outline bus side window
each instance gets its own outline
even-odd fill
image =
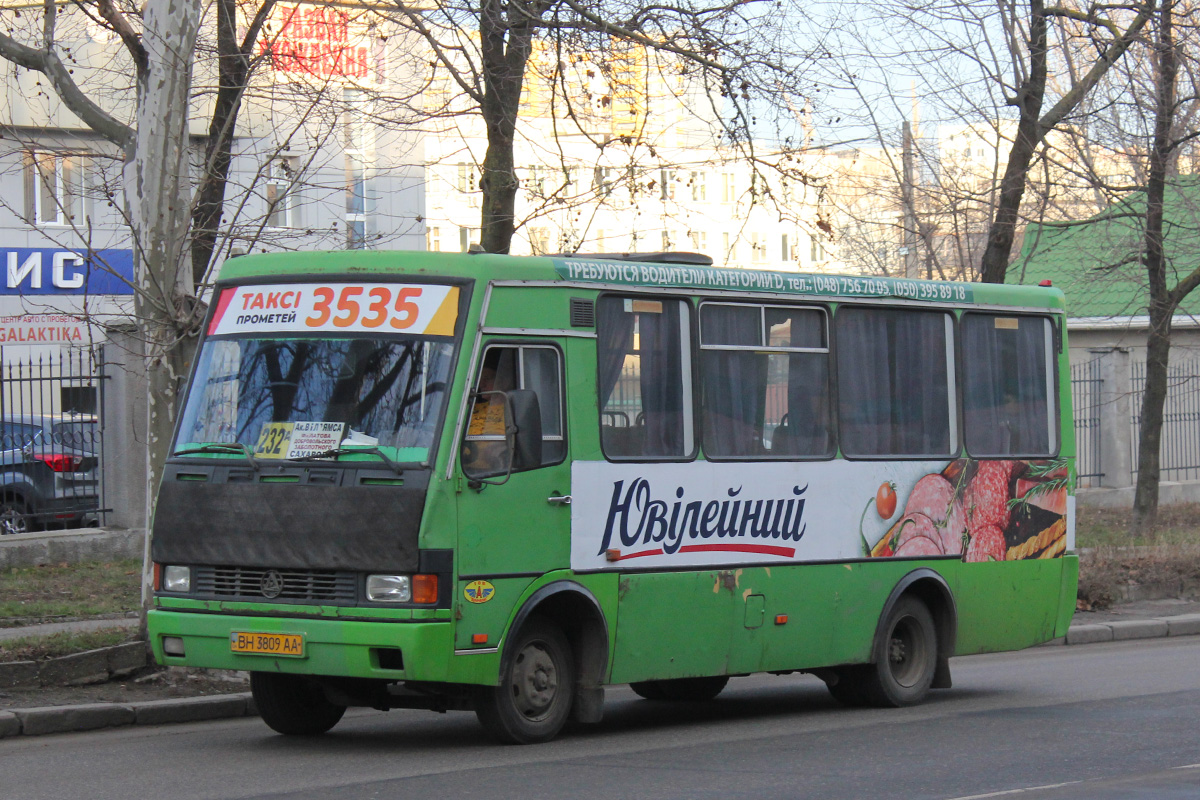
[[[839,396],[839,441],[843,453],[850,457],[893,456],[945,456],[957,451],[952,421],[951,318],[944,312],[841,306],[835,317]]]
[[[472,406],[463,447],[462,464],[464,473],[475,478],[503,474],[507,468],[504,393],[516,389],[528,389],[537,392],[541,416],[543,445],[541,466],[558,463],[565,457],[566,443],[563,428],[563,404],[561,359],[557,349],[547,346],[491,346],[485,350],[474,391],[478,394]]]
[[[1057,450],[1057,418],[1054,412],[1053,337],[1050,320],[1043,317],[967,313],[962,320],[964,433],[967,450],[972,456],[1049,456]]]
[[[828,457],[833,454],[830,413],[827,325],[824,309],[709,302],[700,307],[701,385],[704,391],[700,409],[705,454],[717,458],[805,458]]]
[[[597,302],[597,333],[598,391],[600,401],[601,445],[606,457],[621,459],[680,459],[690,457],[694,448],[691,412],[689,308],[686,302],[679,299],[605,296]]]

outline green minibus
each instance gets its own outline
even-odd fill
[[[161,664],[246,671],[263,721],[282,734],[327,732],[350,706],[472,711],[503,742],[551,740],[567,721],[600,721],[605,685],[624,684],[657,703],[711,700],[732,677],[761,673],[813,673],[846,705],[905,706],[951,685],[951,656],[1024,648],[1065,635],[1075,604],[1074,447],[1062,293],[1058,289],[714,268],[706,256],[684,253],[544,256],[347,251],[252,255],[229,260],[222,267],[158,495],[152,530],[153,598],[147,626]]]

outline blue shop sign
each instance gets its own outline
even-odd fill
[[[0,295],[133,295],[134,264],[132,251],[124,249],[108,249],[89,251],[42,248],[0,248],[0,257],[3,261],[5,279],[0,289]]]

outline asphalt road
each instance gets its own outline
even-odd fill
[[[925,706],[899,710],[847,710],[835,705],[818,680],[807,676],[760,676],[734,680],[717,701],[689,706],[639,700],[626,688],[609,688],[604,723],[571,730],[552,744],[527,747],[493,745],[469,713],[442,715],[416,711],[352,712],[327,736],[302,740],[275,736],[257,719],[0,740],[0,800],[143,798],[284,798],[299,800],[341,798],[558,798],[887,798],[957,800],[1014,796],[1021,800],[1200,799],[1200,636],[1075,647],[1045,647],[1019,653],[954,659],[955,689],[936,692]]]

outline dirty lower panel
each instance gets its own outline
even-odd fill
[[[618,589],[620,597],[611,681],[617,683],[641,680],[724,674],[730,651],[735,587],[731,571],[634,574],[620,576]],[[736,610],[743,611],[740,601]]]

